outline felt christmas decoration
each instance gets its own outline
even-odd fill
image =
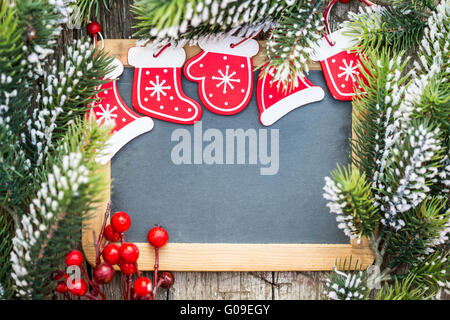
[[[260,122],[266,126],[270,126],[291,111],[304,105],[322,100],[325,94],[323,89],[321,87],[313,85],[307,78],[298,76],[298,87],[289,87],[285,89],[281,81],[274,81],[273,78],[276,71],[273,67],[269,71],[264,73],[264,76],[258,79],[257,90],[257,102],[260,115]]]
[[[118,59],[114,59],[114,64],[115,68],[108,74],[104,78],[104,80],[111,80],[101,85],[97,89],[102,91],[97,96],[98,100],[93,103],[91,108],[89,114],[95,116],[97,123],[111,125],[113,126],[109,140],[103,154],[96,159],[101,163],[105,164],[127,143],[143,133],[150,131],[153,127],[154,123],[152,119],[148,117],[143,117],[137,114],[128,107],[121,97],[117,87],[117,79],[123,72],[123,65]]]
[[[323,38],[318,41],[314,47],[314,53],[311,58],[312,60],[319,61],[321,65],[327,85],[333,97],[339,100],[352,100],[356,93],[357,89],[362,89],[357,80],[366,81],[361,70],[362,66],[359,53],[354,50],[347,50],[357,44],[357,39],[345,34],[346,30],[344,28],[331,33],[328,23],[329,12],[333,5],[339,0],[332,0],[324,13],[324,23],[327,34]],[[372,3],[366,0],[360,0],[371,6]]]
[[[252,57],[258,53],[259,47],[258,42],[250,38],[246,39],[229,36],[231,37],[211,39],[199,41],[199,45],[203,51],[188,61],[184,67],[184,73],[187,78],[191,80],[199,83],[198,90],[200,98],[204,106],[212,112],[223,115],[232,115],[240,112],[246,107],[251,98],[253,87],[253,68]]]
[[[135,67],[133,85],[132,102],[135,109],[140,112],[158,119],[181,124],[193,124],[201,118],[202,110],[199,103],[185,95],[181,86],[181,68],[185,61],[186,55],[184,49],[169,46],[159,49],[150,44],[144,47],[134,47],[129,50],[128,55],[128,60],[129,64]]]

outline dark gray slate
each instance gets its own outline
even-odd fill
[[[308,77],[314,84],[322,86],[326,93],[324,101],[307,105],[293,111],[270,127],[264,127],[258,122],[259,114],[256,102],[256,90],[257,72],[252,100],[244,111],[234,116],[222,116],[214,114],[203,107],[202,125],[203,133],[209,128],[221,129],[225,139],[225,129],[268,129],[269,141],[271,129],[279,129],[279,170],[277,175],[260,175],[261,164],[231,165],[174,165],[171,160],[171,150],[179,142],[171,142],[172,131],[178,128],[189,129],[193,138],[193,126],[185,126],[157,120],[153,130],[128,143],[112,160],[112,174],[113,182],[112,211],[127,211],[132,217],[132,225],[126,236],[128,241],[145,242],[148,230],[155,224],[161,224],[168,230],[171,242],[226,243],[348,243],[348,238],[336,227],[335,215],[330,213],[322,196],[325,176],[339,164],[346,165],[349,161],[351,126],[351,103],[339,101],[332,98],[327,88],[321,71],[312,71]],[[133,69],[126,69],[118,84],[120,93],[127,104],[131,106]],[[185,93],[199,102],[197,84],[182,78],[182,86]],[[203,148],[209,143],[204,141]]]

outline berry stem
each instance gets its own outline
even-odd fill
[[[158,277],[159,259],[159,248],[155,247],[155,257],[154,274],[154,285],[155,287],[153,291],[153,295],[156,296],[156,294],[158,286],[157,287],[158,281]]]
[[[63,293],[63,294],[67,300],[72,300],[71,296],[66,292]]]
[[[132,280],[131,275],[128,275],[127,278],[127,285],[128,283],[127,290],[127,296],[128,300],[131,300],[131,290]]]
[[[126,281],[125,277],[123,273],[121,273],[122,289],[123,296],[124,300],[128,300],[128,296],[126,286]],[[123,245],[125,241],[124,238],[124,232],[120,233],[120,237],[121,245]]]
[[[93,281],[91,279],[87,273],[82,264],[80,267],[80,268],[83,274],[83,275],[87,280],[90,286],[95,290],[92,291],[96,294],[94,295],[100,294],[103,300],[106,300],[106,296],[104,294],[100,289],[98,285]]]
[[[89,293],[86,293],[85,296],[90,300],[102,300],[97,297]],[[103,300],[105,300],[104,298]]]
[[[140,272],[138,267],[137,260],[134,264],[136,269],[136,274],[139,279],[140,276]]]
[[[104,233],[108,218],[109,218],[111,202],[108,202],[104,217],[104,219],[100,234],[99,235],[98,240],[96,246],[96,265],[99,265],[100,263],[100,249],[101,243],[103,239]]]

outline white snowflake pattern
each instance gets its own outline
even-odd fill
[[[345,81],[348,81],[348,78],[351,77],[352,81],[356,83],[357,77],[359,75],[359,71],[357,71],[358,65],[356,64],[353,66],[354,61],[352,59],[348,65],[346,59],[343,59],[342,61],[345,67],[339,66],[339,69],[343,71],[342,73],[338,74],[339,79],[340,78],[345,75]]]
[[[220,82],[215,86],[219,88],[222,84],[224,86],[223,91],[224,95],[227,91],[227,85],[232,89],[234,89],[232,82],[240,82],[240,79],[233,79],[233,77],[236,73],[235,71],[230,74],[229,73],[229,65],[226,65],[226,69],[225,74],[219,69],[218,71],[221,77],[213,76],[212,77],[213,80],[220,80]]]
[[[101,110],[102,111],[97,111],[94,113],[98,116],[100,116],[101,117],[97,119],[97,123],[102,123],[102,121],[105,121],[105,123],[113,123],[116,121],[112,118],[117,118],[117,114],[113,112],[117,109],[117,105],[112,108],[110,108],[111,106],[112,105],[108,104],[107,103],[105,108],[102,104],[99,104],[98,106]]]
[[[156,93],[157,97],[157,101],[160,101],[161,95],[165,96],[168,94],[163,90],[170,90],[172,86],[168,85],[164,86],[164,85],[166,82],[166,80],[162,80],[160,83],[159,76],[160,75],[156,75],[156,83],[152,80],[149,81],[149,83],[153,86],[151,87],[146,87],[145,90],[148,91],[152,91],[152,94],[151,92],[150,97],[153,97]]]

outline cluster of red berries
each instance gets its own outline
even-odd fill
[[[91,299],[97,299],[99,294],[101,299],[106,299],[99,286],[111,282],[114,277],[115,271],[113,266],[117,265],[120,269],[122,275],[122,286],[123,294],[125,299],[141,300],[152,300],[155,295],[157,289],[160,287],[167,289],[173,285],[174,281],[174,277],[172,273],[168,272],[163,272],[158,275],[158,264],[159,254],[158,249],[165,245],[168,241],[168,235],[165,229],[159,226],[156,226],[150,230],[147,237],[149,244],[155,248],[155,276],[154,283],[148,278],[144,276],[140,276],[137,263],[139,256],[139,249],[135,244],[124,241],[124,233],[131,227],[131,220],[128,214],[124,212],[117,212],[112,216],[110,225],[104,224],[97,245],[97,262],[93,272],[93,282],[88,276],[83,267],[83,256],[81,252],[77,250],[73,250],[68,253],[65,260],[67,266],[78,266],[88,282],[83,279],[73,279],[70,286],[67,285],[69,277],[64,273],[59,270],[54,279],[57,283],[55,291],[64,294],[67,298],[69,292],[73,295],[78,297],[85,296]],[[131,293],[131,286],[132,282],[131,278],[135,273],[138,277],[134,282]],[[108,215],[108,209],[104,219],[106,223]],[[88,292],[88,283],[92,288],[91,292]],[[102,249],[98,249],[105,239]],[[101,262],[100,256],[103,258],[104,262]]]

